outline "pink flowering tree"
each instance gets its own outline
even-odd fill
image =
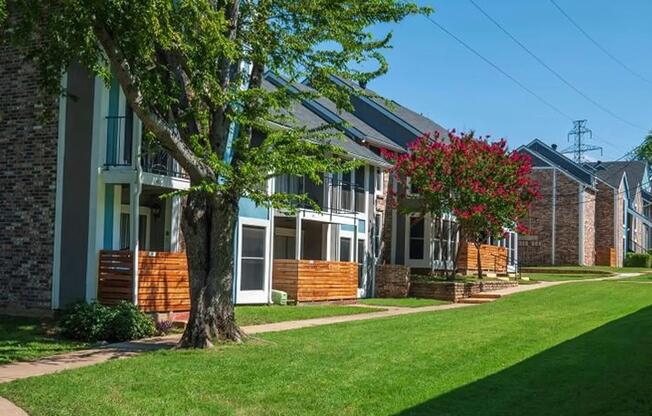
[[[404,212],[416,212],[436,218],[452,213],[455,218],[453,235],[459,232],[459,241],[472,242],[477,250],[479,278],[483,278],[480,251],[481,244],[491,237],[502,238],[506,229],[525,232],[520,220],[525,217],[532,201],[538,197],[538,186],[531,178],[531,162],[528,156],[515,151],[509,151],[505,139],[491,143],[488,136],[476,138],[473,132],[458,135],[452,130],[445,141],[438,134],[421,136],[409,145],[409,152],[404,154],[384,154],[394,165],[391,171],[400,185],[400,191],[391,199]],[[453,254],[454,264],[449,277],[454,278],[460,251],[458,246]]]

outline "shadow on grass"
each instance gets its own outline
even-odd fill
[[[652,415],[652,307],[648,307],[542,352],[500,372],[461,387],[401,412],[397,415],[530,415]],[[460,359],[479,359],[470,357],[460,357]]]

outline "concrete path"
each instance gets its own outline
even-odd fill
[[[105,362],[112,359],[119,359],[133,356],[145,352],[175,347],[181,336],[176,334],[167,336],[109,345],[104,347],[56,355],[29,362],[17,362],[0,366],[0,383],[4,383],[25,378],[49,374],[65,370],[83,367]],[[431,312],[477,306],[473,304],[451,303],[452,304],[437,305],[414,308],[400,307],[390,307],[382,306],[387,310],[353,315],[347,315],[247,326],[241,328],[248,334],[256,334],[282,331],[340,323],[375,319],[419,313]],[[536,284],[518,286],[490,292],[504,296],[570,283],[611,280],[616,280],[640,275],[640,273],[623,273],[614,276],[589,279],[548,282],[540,282]],[[27,414],[7,400],[0,397],[0,416],[26,416]],[[357,305],[361,307],[368,307],[365,305]]]

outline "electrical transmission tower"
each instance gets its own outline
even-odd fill
[[[583,155],[587,152],[599,150],[602,156],[603,147],[588,144],[584,141],[592,139],[592,131],[586,127],[587,120],[577,120],[573,122],[574,127],[568,134],[568,138],[569,142],[572,136],[573,140],[573,145],[563,150],[561,153],[568,154],[573,154],[573,159],[579,163],[583,162]]]

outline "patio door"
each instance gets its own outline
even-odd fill
[[[238,255],[236,303],[241,304],[261,304],[268,303],[269,299],[269,250],[268,246],[269,236],[269,229],[267,222],[255,223],[257,222],[240,224],[239,230],[238,249]]]

